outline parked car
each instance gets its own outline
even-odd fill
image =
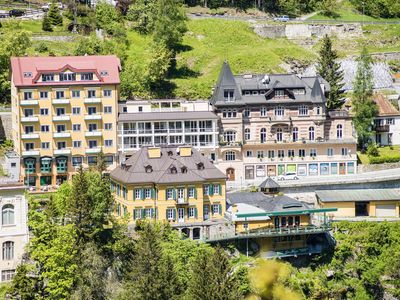
[[[274,21],[286,22],[290,20],[289,16],[285,15],[280,16],[276,17],[275,16]]]
[[[278,180],[297,180],[300,178],[296,175],[297,174],[293,172],[289,172],[282,175],[278,176]]]
[[[51,5],[51,3],[47,3],[45,4],[40,8],[44,11],[48,11]],[[57,4],[59,9],[62,10],[63,8],[63,4],[61,2],[57,2],[59,3]]]
[[[12,17],[19,17],[24,15],[26,13],[22,10],[17,9],[13,9],[9,11],[9,16]]]

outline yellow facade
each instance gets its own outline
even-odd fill
[[[111,164],[115,162],[117,150],[117,122],[119,90],[119,85],[69,85],[55,86],[53,81],[53,85],[30,88],[25,87],[19,88],[12,86],[12,135],[15,145],[15,149],[21,156],[21,180],[29,181],[31,186],[56,185],[70,179],[75,172],[81,159],[83,166],[94,164],[98,153],[102,151]],[[43,162],[43,158],[50,162],[50,166]],[[74,156],[74,165],[72,160]]]
[[[115,213],[119,216],[123,216],[129,214],[130,223],[133,224],[138,220],[148,218],[169,222],[174,225],[181,224],[192,224],[206,221],[223,219],[226,208],[226,200],[225,202],[226,189],[224,180],[213,181],[187,184],[187,183],[162,184],[154,185],[149,184],[139,185],[129,185],[125,186],[117,182],[113,181],[111,186],[115,196]]]
[[[320,206],[323,208],[337,208],[337,211],[329,213],[329,216],[336,217],[344,218],[349,217],[356,217],[356,202],[343,202],[337,201],[339,202],[327,202],[329,203],[320,202]],[[391,205],[395,206],[395,216],[400,218],[400,201],[393,201],[389,200],[387,201],[371,201],[367,203],[367,211],[369,217],[377,217],[376,211],[376,207],[380,205]]]
[[[286,222],[288,222],[290,216],[292,218],[292,222],[295,222],[297,216],[299,218],[300,222],[298,226],[306,226],[311,225],[311,222],[310,215],[289,215],[287,216],[273,217],[272,216],[270,220],[255,220],[241,221],[237,221],[235,222],[236,230],[237,233],[241,233],[245,232],[249,230],[254,230],[271,229],[276,228],[274,224],[275,218],[279,218],[280,219],[279,223],[281,224],[282,218],[286,218]]]

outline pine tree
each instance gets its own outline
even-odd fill
[[[340,108],[342,104],[340,98],[342,94],[343,82],[343,72],[340,65],[337,61],[338,56],[336,51],[332,47],[332,42],[328,35],[325,35],[322,41],[322,46],[319,52],[319,60],[318,64],[317,69],[318,74],[322,77],[328,82],[330,86],[330,90],[327,101],[327,108],[331,110]]]
[[[44,14],[42,22],[42,30],[45,31],[49,32],[53,31],[52,25],[47,15],[48,14]]]
[[[365,46],[364,46],[358,59],[358,63],[356,75],[353,87],[352,109],[354,114],[353,121],[358,137],[358,146],[362,149],[366,149],[371,137],[374,133],[373,128],[373,121],[378,112],[377,106],[373,99],[373,82],[372,59]]]
[[[58,4],[54,2],[51,3],[48,14],[48,18],[51,24],[55,26],[62,26],[63,22],[63,20],[59,10]]]
[[[105,171],[107,170],[107,163],[106,163],[103,151],[101,150],[99,154],[97,156],[96,170],[101,174]]]

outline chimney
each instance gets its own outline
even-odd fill
[[[159,147],[149,147],[148,150],[148,157],[151,158],[160,158],[161,156],[161,148]]]

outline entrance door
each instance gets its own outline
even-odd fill
[[[340,163],[339,166],[339,174],[341,175],[345,175],[346,173],[346,164],[344,163]]]
[[[369,203],[367,202],[356,202],[355,205],[355,215],[356,217],[361,216],[367,216],[369,215],[368,211],[368,207]]]
[[[235,181],[235,169],[231,168],[228,168],[226,171],[227,180],[230,181]]]
[[[376,217],[396,217],[396,205],[394,204],[392,205],[377,205],[376,208]]]
[[[274,165],[268,165],[267,168],[267,172],[268,176],[272,177],[276,176],[276,166]]]
[[[178,208],[178,222],[184,222],[185,213],[185,209],[183,208]]]

